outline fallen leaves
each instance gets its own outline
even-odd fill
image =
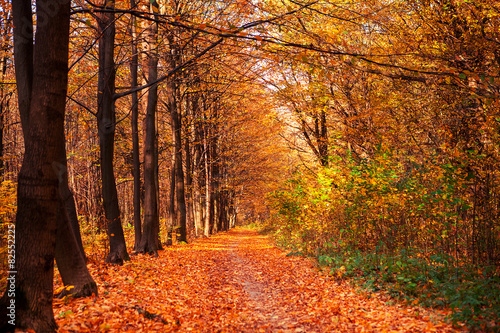
[[[158,258],[138,254],[122,266],[116,266],[94,261],[88,265],[98,285],[100,296],[81,299],[65,298],[54,302],[55,317],[61,332],[219,332],[327,332],[344,331],[367,332],[453,332],[452,326],[443,323],[441,315],[401,305],[387,306],[385,300],[374,294],[369,298],[357,293],[346,284],[339,284],[320,274],[310,260],[300,257],[286,257],[284,253],[272,246],[268,239],[252,231],[238,229],[209,238],[197,240],[192,243],[172,246],[160,252]]]

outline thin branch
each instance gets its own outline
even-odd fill
[[[67,96],[67,98],[83,108],[90,113],[96,117],[97,117],[97,113],[93,112],[90,108],[78,101],[71,96]]]
[[[118,94],[114,93],[113,99],[116,100],[119,98],[126,96],[140,90],[148,88],[158,84],[176,73],[191,64],[197,59],[201,57],[221,43],[225,39],[221,38],[209,46],[199,53],[195,55],[190,59],[182,64],[179,65],[174,68],[161,77],[154,81],[144,85],[135,88]]]

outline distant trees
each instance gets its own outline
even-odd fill
[[[244,66],[235,55],[234,63],[239,69],[231,72],[228,64],[234,61],[224,53],[239,52],[246,46],[235,40],[222,47],[223,39],[196,29],[199,16],[220,26],[236,26],[252,18],[242,4],[230,3],[214,11],[211,3],[193,2],[188,4],[181,1],[168,5],[162,2],[148,3],[138,1],[125,4],[121,2],[81,6],[73,12],[78,16],[75,25],[87,42],[72,46],[78,56],[71,70],[81,73],[74,77],[74,91],[71,95],[70,110],[77,109],[83,120],[93,113],[100,119],[98,128],[100,132],[102,189],[95,189],[90,175],[83,184],[84,177],[72,177],[77,192],[93,201],[103,195],[104,211],[115,221],[118,215],[109,213],[111,198],[119,199],[112,207],[123,207],[124,213],[119,215],[127,225],[133,209],[136,234],[135,249],[141,252],[153,252],[162,245],[157,241],[160,228],[178,235],[176,239],[184,241],[203,230],[206,235],[227,228],[229,220],[235,221],[235,189],[224,189],[226,181],[232,178],[224,169],[223,150],[228,148],[220,144],[220,129],[227,107],[237,96],[232,92],[240,76],[246,83],[256,79],[256,74],[250,80],[244,76],[256,62],[251,61]],[[103,41],[115,35],[115,44],[131,46],[107,53],[101,49],[98,55],[94,51],[93,31],[97,32],[100,48],[112,43]],[[110,137],[113,129],[115,134],[113,173],[108,158],[110,148],[104,149],[104,137]],[[96,106],[84,86],[85,82],[97,84],[100,98]],[[95,68],[95,56],[101,60],[98,81],[87,72],[81,72],[82,67]],[[98,164],[94,148],[78,151],[94,164]],[[121,239],[120,232],[109,232],[111,248],[117,239]],[[112,67],[116,75],[115,92],[111,94]],[[93,27],[86,15],[97,17],[98,27]],[[129,187],[129,171],[133,170],[134,188]],[[241,15],[231,14],[231,23],[227,22],[227,12],[237,10]],[[105,186],[113,174],[119,181]],[[113,224],[97,222],[96,229]],[[109,194],[109,188],[117,188],[117,196]],[[127,190],[134,193],[133,202],[128,199]],[[85,209],[90,216],[96,213],[90,207]],[[136,122],[141,116],[145,119],[143,125]],[[83,207],[88,205],[86,200],[76,204]],[[74,172],[80,167],[75,165],[69,169]],[[153,96],[158,96],[160,102],[155,104]],[[138,86],[138,78],[143,78],[142,86]],[[112,94],[114,106],[108,106]],[[104,56],[108,58],[108,64],[104,65]],[[77,139],[75,144],[81,144],[82,139]],[[141,139],[138,134],[141,130],[144,134]],[[140,171],[145,183],[141,184]],[[113,10],[115,20],[110,19]],[[109,57],[114,54],[114,63]],[[96,201],[91,207],[99,206]],[[168,135],[164,128],[170,128]],[[128,20],[126,24],[117,23]],[[112,34],[113,25],[117,27]]]

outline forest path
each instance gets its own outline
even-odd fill
[[[142,255],[135,256],[131,261],[122,266],[107,265],[99,261],[89,263],[89,267],[99,287],[99,298],[56,300],[54,306],[55,317],[61,332],[122,332],[126,331],[141,332],[352,332],[452,332],[451,326],[443,323],[441,314],[398,304],[390,306],[378,295],[362,296],[346,284],[340,284],[319,273],[310,260],[300,257],[287,257],[284,252],[274,247],[268,238],[250,230],[237,229],[208,238],[197,240],[189,244],[171,246],[160,252],[159,258]]]

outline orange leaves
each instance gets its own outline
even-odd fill
[[[451,327],[431,320],[436,314],[426,319],[412,315],[416,311],[400,306],[387,306],[384,299],[376,294],[368,298],[356,293],[348,286],[331,281],[328,277],[320,276],[310,260],[300,257],[288,257],[281,251],[272,246],[267,238],[249,230],[235,230],[206,239],[199,240],[187,245],[177,245],[160,252],[159,258],[139,255],[123,266],[111,266],[100,262],[92,265],[99,288],[100,298],[72,299],[54,302],[54,312],[61,332],[77,331],[82,332],[169,332],[176,331],[215,332],[322,332],[345,331],[373,332],[418,331],[451,331]]]

